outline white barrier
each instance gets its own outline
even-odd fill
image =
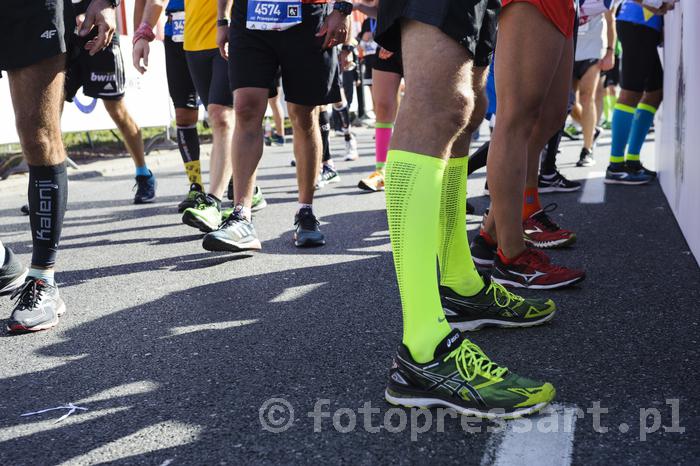
[[[682,0],[673,11],[665,15],[664,64],[664,102],[659,116],[660,124],[656,146],[656,162],[663,191],[696,260],[700,263],[700,181],[700,157],[697,149],[700,145],[700,86],[696,83],[700,72],[700,2],[693,0]]]

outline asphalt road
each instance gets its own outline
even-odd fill
[[[589,277],[579,287],[550,293],[562,310],[551,324],[533,329],[480,331],[471,336],[494,359],[519,373],[552,381],[559,392],[554,412],[530,424],[471,424],[432,412],[393,409],[382,400],[385,380],[401,331],[401,315],[390,250],[383,195],[360,192],[355,185],[373,166],[373,137],[366,129],[359,134],[362,158],[355,162],[337,162],[343,182],[318,192],[316,207],[329,243],[321,249],[299,250],[292,245],[291,229],[296,203],[294,171],[288,164],[291,146],[267,150],[258,177],[270,206],[254,217],[264,250],[254,254],[209,253],[201,248],[201,234],[180,223],[175,207],[187,187],[177,154],[157,155],[158,203],[146,206],[131,205],[133,178],[127,160],[109,162],[104,176],[73,176],[56,280],[69,309],[58,328],[40,334],[0,337],[0,465],[119,463],[123,464],[182,465],[259,463],[566,464],[696,464],[700,448],[698,356],[700,273],[658,184],[642,187],[605,187],[602,182],[603,161],[589,169],[574,168],[579,144],[565,142],[560,167],[567,176],[587,181],[584,192],[543,196],[543,201],[559,204],[552,218],[579,233],[576,246],[550,254],[559,263],[584,267]],[[31,244],[27,218],[18,213],[27,189],[20,183],[0,182],[0,238],[28,263]],[[480,213],[489,202],[482,194],[484,172],[470,177],[470,197]],[[285,423],[283,406],[262,413],[268,430],[261,425],[260,408],[272,398],[283,398],[294,411],[291,424]],[[65,409],[24,417],[20,414],[69,404],[85,408],[56,424]],[[12,303],[2,300],[0,314],[8,317]],[[480,217],[470,215],[467,227],[474,232]],[[604,138],[597,152],[603,160],[609,141]],[[644,159],[650,165],[652,144],[646,144]],[[316,405],[327,417],[308,417]],[[561,418],[579,412],[566,428]],[[333,146],[339,154],[342,138],[333,138]]]

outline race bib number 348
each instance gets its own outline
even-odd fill
[[[246,23],[247,29],[256,30],[260,30],[279,31],[288,29],[302,22],[302,4],[301,0],[248,0],[248,5]]]

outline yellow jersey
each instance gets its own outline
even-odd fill
[[[185,0],[184,50],[191,51],[196,51],[213,49],[217,48],[216,39],[217,25],[216,27],[217,15],[217,0]]]

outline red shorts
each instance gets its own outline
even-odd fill
[[[573,0],[502,0],[502,6],[505,7],[509,4],[520,2],[527,2],[538,8],[541,13],[553,23],[566,38],[570,38],[573,36],[575,12]]]

